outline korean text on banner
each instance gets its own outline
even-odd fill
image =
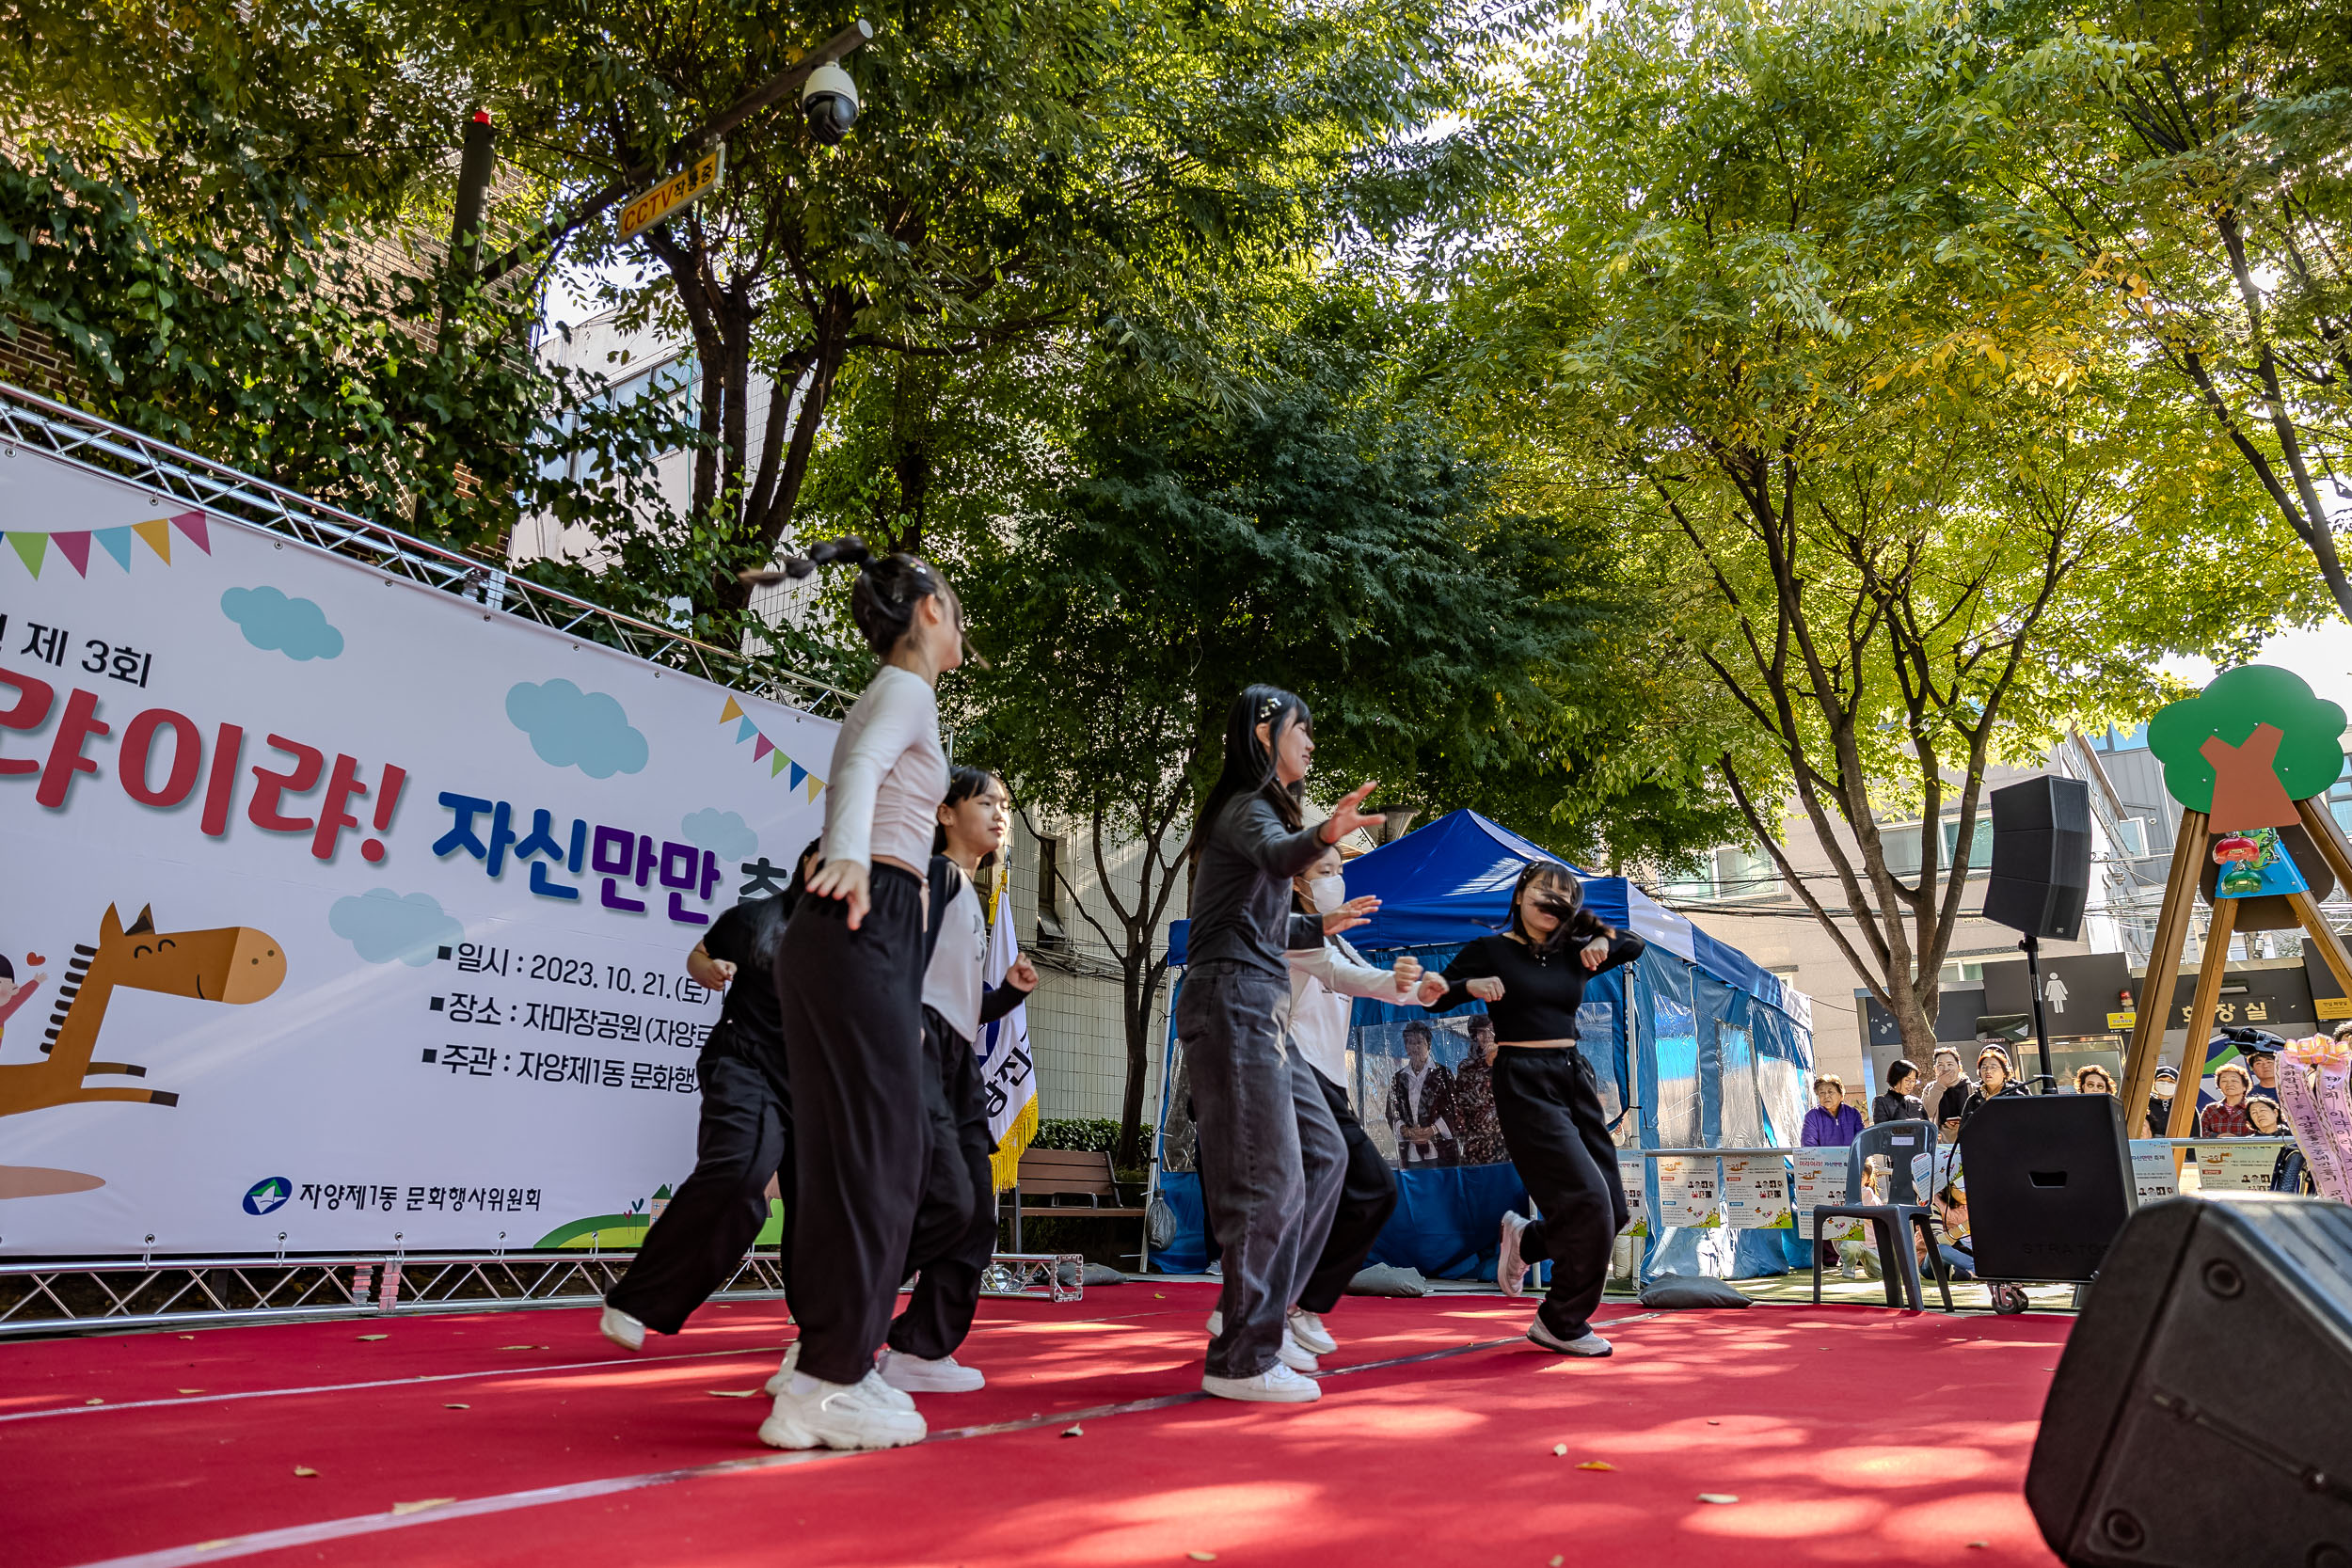
[[[992,1178],[997,1192],[1009,1190],[1016,1184],[1020,1156],[1036,1135],[1039,1124],[1039,1101],[1024,1003],[1003,1017],[985,1025],[976,1047],[995,1151],[992,1157]],[[1000,985],[1020,955],[1009,896],[1009,879],[1000,875],[994,879],[984,979],[991,988]]]
[[[0,1042],[0,1251],[45,1255],[629,1246],[694,1160],[698,1054],[719,1015],[719,998],[686,976],[684,958],[738,899],[781,892],[796,847],[817,834],[835,725],[21,449],[0,480],[0,855],[11,895],[0,902],[0,948],[55,1013],[22,1015]]]
[[[2196,1150],[2201,1191],[2209,1193],[2223,1190],[2269,1190],[2281,1144],[2276,1141],[2239,1147],[2199,1147]]]
[[[2138,1204],[2143,1205],[2178,1194],[2172,1147],[2165,1139],[2134,1139],[2129,1146]]]

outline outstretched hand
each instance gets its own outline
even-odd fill
[[[1382,814],[1364,815],[1358,809],[1365,799],[1378,787],[1378,780],[1368,781],[1341,798],[1330,816],[1322,826],[1321,836],[1325,844],[1337,844],[1348,834],[1361,828],[1378,825],[1384,818]]]
[[[1380,907],[1380,900],[1375,895],[1365,895],[1347,901],[1337,910],[1321,914],[1323,929],[1327,937],[1368,924],[1371,915]]]
[[[1417,958],[1408,953],[1400,956],[1395,961],[1392,972],[1395,988],[1400,996],[1409,995],[1417,991],[1422,981],[1423,966]]]
[[[1446,993],[1450,987],[1441,974],[1431,974],[1422,979],[1416,1000],[1422,1007],[1433,1007]]]

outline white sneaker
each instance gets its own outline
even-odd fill
[[[947,1393],[977,1391],[985,1386],[985,1376],[979,1370],[961,1365],[952,1354],[930,1361],[885,1348],[882,1353],[879,1368],[880,1378],[892,1388],[908,1393],[926,1392]]]
[[[603,1307],[599,1323],[599,1330],[605,1338],[625,1349],[633,1352],[642,1352],[646,1329],[641,1321],[608,1305]]]
[[[868,1396],[894,1409],[913,1414],[917,1408],[914,1402],[909,1393],[887,1383],[881,1375],[879,1370],[868,1370],[858,1386]]]
[[[867,1382],[848,1386],[820,1382],[807,1394],[785,1392],[777,1396],[773,1409],[758,1429],[759,1439],[770,1447],[787,1449],[880,1449],[921,1442],[927,1434],[927,1424],[918,1413],[896,1408],[868,1387]]]
[[[796,1368],[801,1343],[796,1339],[787,1349],[778,1370],[767,1380],[762,1390],[771,1398],[782,1394],[787,1389]]]
[[[1282,1338],[1276,1351],[1279,1363],[1296,1372],[1311,1373],[1319,1370],[1319,1361],[1314,1353],[1294,1337],[1286,1324]]]
[[[1248,1378],[1232,1378],[1204,1374],[1201,1386],[1204,1392],[1216,1397],[1237,1401],[1262,1402],[1311,1402],[1320,1398],[1320,1386],[1310,1379],[1302,1377],[1286,1366],[1279,1364],[1265,1371]]]
[[[1613,1348],[1610,1341],[1588,1329],[1581,1337],[1571,1340],[1559,1338],[1539,1318],[1530,1327],[1527,1338],[1535,1344],[1560,1354],[1588,1357],[1606,1357],[1613,1354]]]
[[[1295,1307],[1288,1317],[1289,1331],[1297,1342],[1318,1356],[1336,1353],[1338,1346],[1326,1328],[1319,1314]]]
[[[1507,1211],[1502,1217],[1498,1268],[1498,1283],[1506,1296],[1517,1297],[1523,1293],[1524,1277],[1527,1267],[1520,1256],[1521,1235],[1531,1223],[1526,1217]]]

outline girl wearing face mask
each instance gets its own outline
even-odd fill
[[[1641,937],[1610,929],[1582,905],[1581,882],[1563,865],[1536,861],[1522,870],[1513,892],[1509,929],[1468,943],[1440,975],[1423,979],[1419,995],[1423,1006],[1442,1013],[1472,998],[1486,1002],[1500,1044],[1492,1073],[1495,1106],[1506,1150],[1544,1217],[1533,1223],[1513,1212],[1502,1217],[1498,1280],[1506,1295],[1519,1295],[1528,1264],[1548,1259],[1553,1262],[1552,1285],[1527,1338],[1545,1349],[1581,1356],[1608,1356],[1613,1346],[1588,1323],[1601,1295],[1614,1238],[1630,1217],[1617,1172],[1615,1149],[1592,1068],[1580,1052],[1575,1020],[1590,977],[1637,958],[1646,947]]]
[[[1325,1355],[1338,1349],[1321,1320],[1336,1307],[1397,1204],[1396,1178],[1355,1116],[1343,1084],[1347,1076],[1345,1056],[1354,998],[1364,997],[1397,1006],[1411,1002],[1422,973],[1420,961],[1406,954],[1390,970],[1370,966],[1343,937],[1326,934],[1318,943],[1283,954],[1290,975],[1287,1025],[1292,1042],[1313,1076],[1347,1150],[1339,1201],[1326,1236],[1303,1235],[1302,1255],[1314,1259],[1290,1314],[1290,1335],[1310,1352]],[[1330,846],[1294,884],[1295,906],[1302,914],[1333,915],[1350,912],[1339,849]]]
[[[1329,818],[1307,825],[1299,798],[1314,747],[1308,709],[1296,694],[1255,685],[1238,697],[1226,726],[1223,768],[1195,826],[1189,965],[1175,1018],[1200,1132],[1199,1157],[1204,1202],[1224,1249],[1223,1286],[1202,1379],[1203,1391],[1221,1398],[1275,1402],[1311,1402],[1320,1390],[1293,1368],[1286,1317],[1318,1255],[1300,1251],[1303,1234],[1327,1235],[1341,1191],[1348,1152],[1317,1079],[1299,1053],[1288,1051],[1278,1020],[1290,1002],[1285,949],[1310,946],[1360,921],[1347,916],[1323,922],[1290,914],[1290,882],[1347,833],[1379,820],[1356,809],[1375,786],[1369,782],[1342,798]]]

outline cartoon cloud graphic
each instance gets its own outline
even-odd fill
[[[444,911],[436,899],[422,893],[403,895],[380,886],[363,895],[338,899],[329,910],[330,929],[351,942],[361,958],[370,963],[402,962],[417,968],[436,960],[438,946],[454,942],[463,936],[463,925]]]
[[[336,658],[344,649],[344,638],[313,600],[290,597],[276,587],[262,586],[252,588],[231,588],[223,593],[220,603],[224,614],[239,626],[247,641],[259,649],[281,652],[295,661]]]
[[[592,778],[604,779],[617,773],[638,773],[649,760],[649,746],[644,735],[630,724],[621,704],[607,693],[583,691],[570,681],[558,678],[542,684],[519,683],[510,689],[504,705],[511,722],[529,737],[538,757],[555,767],[576,767]]]
[[[687,843],[711,850],[723,860],[734,861],[749,859],[758,852],[759,838],[739,813],[722,811],[716,807],[707,807],[688,815],[681,820],[681,833]]]

